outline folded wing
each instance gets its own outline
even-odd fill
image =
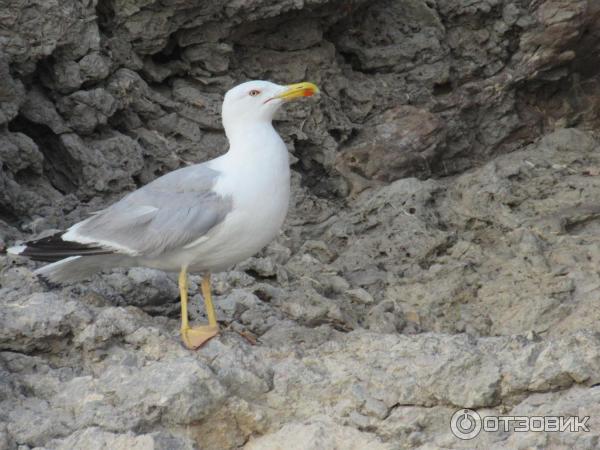
[[[155,257],[183,247],[197,241],[225,219],[231,208],[231,198],[221,196],[212,189],[219,178],[219,173],[203,165],[196,165],[174,171],[129,194],[116,203],[73,226],[64,233],[27,243],[19,254],[43,261],[54,261],[71,256],[82,256],[96,254],[116,253],[134,256]]]

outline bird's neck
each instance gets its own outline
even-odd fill
[[[258,122],[247,124],[239,125],[232,127],[226,127],[225,132],[230,144],[229,153],[267,152],[271,150],[278,151],[285,147],[281,138],[274,128],[271,122]]]
[[[245,173],[257,171],[265,176],[269,173],[269,179],[275,176],[280,177],[287,183],[289,182],[289,159],[286,145],[270,123],[264,123],[245,126],[227,134],[230,145],[228,152],[223,157],[223,163],[227,165],[229,173]]]

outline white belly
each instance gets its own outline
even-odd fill
[[[257,253],[277,236],[285,219],[288,207],[289,197],[289,181],[287,186],[280,186],[277,191],[260,192],[260,201],[241,201],[236,205],[234,200],[234,209],[226,218],[224,222],[215,228],[206,241],[201,243],[195,248],[190,249],[194,253],[193,258],[189,265],[192,272],[213,271],[222,271],[243,260]]]
[[[290,175],[287,148],[276,134],[277,141],[273,151],[261,153],[259,158],[255,155],[246,161],[238,156],[235,160],[236,164],[232,166],[227,163],[228,169],[226,173],[218,182],[214,190],[224,196],[232,196],[232,210],[226,217],[224,221],[208,233],[207,239],[190,249],[194,253],[188,265],[191,272],[211,271],[221,271],[257,253],[277,236],[287,214],[290,194]]]

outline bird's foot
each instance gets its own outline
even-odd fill
[[[219,330],[218,326],[205,325],[205,326],[181,328],[181,336],[183,341],[185,345],[188,349],[194,350],[202,346],[206,342],[218,334]]]

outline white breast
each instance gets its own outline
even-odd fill
[[[270,127],[252,134],[252,139],[256,143],[250,146],[248,142],[241,148],[232,147],[226,155],[213,161],[210,166],[222,173],[213,190],[221,196],[232,196],[232,210],[221,224],[209,233],[209,239],[202,242],[194,249],[194,259],[190,263],[190,271],[218,271],[223,270],[255,254],[276,237],[284,221],[288,208],[290,193],[290,174],[287,148],[275,131]]]

